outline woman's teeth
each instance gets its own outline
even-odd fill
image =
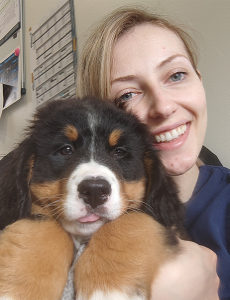
[[[178,127],[177,128],[167,132],[165,132],[155,136],[155,140],[159,143],[162,142],[168,142],[178,138],[179,136],[184,134],[186,132],[187,126],[186,124],[185,124]]]

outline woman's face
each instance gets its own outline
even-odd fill
[[[176,34],[169,30],[155,25],[147,24],[143,24],[135,27],[119,38],[114,48],[113,55],[113,63],[111,77],[111,97],[126,110],[130,110],[136,114],[142,121],[148,125],[155,141],[154,145],[161,151],[161,156],[164,164],[171,175],[179,175],[183,174],[195,165],[198,156],[204,140],[207,119],[205,93],[202,83],[200,79],[192,66],[182,41]]]

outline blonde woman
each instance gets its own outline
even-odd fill
[[[101,22],[91,35],[86,43],[79,60],[77,78],[77,93],[78,97],[93,96],[109,99],[123,109],[132,111],[148,126],[155,140],[154,144],[161,152],[161,157],[166,168],[178,185],[181,201],[185,203],[186,209],[185,227],[195,243],[186,241],[180,241],[183,250],[178,259],[164,266],[152,288],[152,299],[161,300],[203,300],[230,299],[230,257],[229,232],[230,222],[226,215],[230,205],[230,187],[229,170],[222,167],[204,166],[198,167],[197,161],[204,139],[207,122],[207,115],[205,94],[200,74],[197,69],[196,48],[192,39],[185,31],[160,16],[152,15],[141,9],[120,8],[114,12]],[[216,258],[214,251],[218,255],[217,272],[221,281],[218,297],[218,277],[216,273]]]

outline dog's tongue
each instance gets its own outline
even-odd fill
[[[83,223],[90,222],[94,222],[96,221],[101,217],[95,214],[91,214],[91,215],[86,216],[79,219],[78,220],[79,222]]]

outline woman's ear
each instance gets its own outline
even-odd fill
[[[143,207],[143,210],[150,215],[151,215],[165,227],[174,227],[180,230],[181,228],[184,216],[184,206],[180,200],[178,194],[177,188],[175,183],[171,177],[167,173],[161,161],[157,152],[153,148],[152,151],[148,151],[145,156],[145,162],[147,181],[146,196],[145,200],[147,204],[146,208]]]

